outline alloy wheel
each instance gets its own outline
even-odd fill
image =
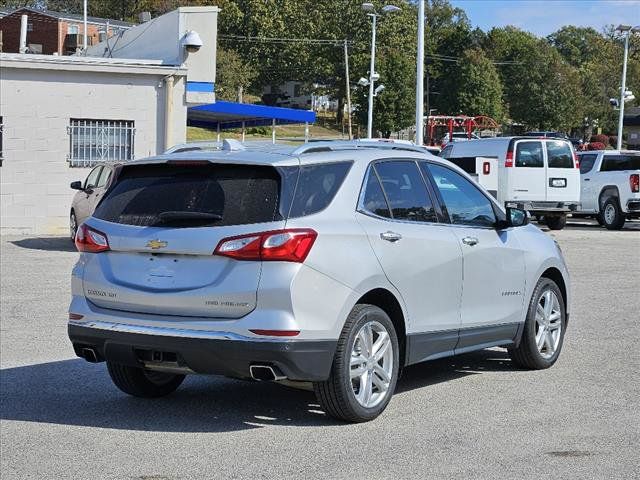
[[[562,331],[562,313],[559,300],[555,292],[550,289],[545,289],[541,295],[538,301],[535,318],[536,322],[536,333],[535,340],[538,351],[544,359],[549,359],[553,357],[560,343]]]
[[[616,214],[616,210],[613,204],[608,204],[605,209],[604,214],[604,218],[606,223],[610,225],[614,223]]]
[[[382,402],[388,393],[393,371],[393,345],[387,329],[380,323],[376,321],[370,321],[361,327],[354,339],[350,361],[350,376],[352,391],[359,404],[366,408],[373,408]]]

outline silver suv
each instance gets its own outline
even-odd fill
[[[220,151],[168,154],[125,164],[89,219],[79,227],[76,244],[81,253],[72,275],[72,299],[69,311],[69,335],[77,355],[91,362],[105,361],[114,384],[126,393],[142,397],[159,397],[175,391],[188,373],[217,374],[238,378],[312,383],[319,401],[327,414],[353,423],[373,419],[387,407],[403,366],[498,345],[508,349],[515,365],[533,369],[549,368],[558,359],[569,315],[569,278],[563,256],[553,240],[527,221],[526,213],[513,208],[504,212],[497,202],[455,165],[410,146],[329,142],[288,149],[235,149],[228,145]]]

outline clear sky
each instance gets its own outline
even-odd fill
[[[565,25],[590,26],[601,32],[603,26],[610,24],[628,24],[633,26],[640,25],[640,0],[451,0],[452,4],[465,10],[473,26],[478,27],[486,31],[495,26],[513,25],[541,36],[546,36]]]

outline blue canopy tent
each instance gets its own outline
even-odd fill
[[[309,139],[308,125],[315,122],[316,116],[315,112],[304,110],[250,104],[246,104],[224,101],[219,101],[215,103],[191,107],[187,110],[187,125],[212,129],[216,129],[219,137],[220,130],[242,128],[242,140],[244,141],[246,127],[259,126],[272,126],[272,140],[275,144],[275,125],[292,124],[305,124],[305,143]]]

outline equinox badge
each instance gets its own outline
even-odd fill
[[[155,240],[149,240],[146,245],[146,247],[148,247],[152,249],[158,249],[166,247],[169,243],[165,241],[161,241],[157,239]]]

